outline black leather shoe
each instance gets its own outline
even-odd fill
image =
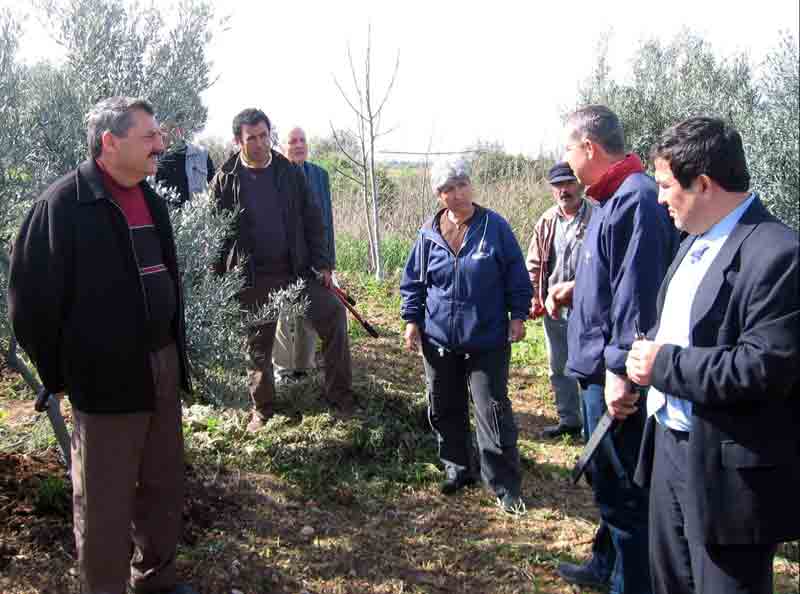
[[[604,579],[596,574],[590,566],[586,565],[580,565],[569,563],[560,563],[557,568],[557,572],[561,578],[571,584],[582,586],[590,587],[602,590],[607,590],[609,586],[609,578]]]
[[[463,474],[452,477],[449,477],[440,484],[440,492],[445,495],[452,495],[464,488],[474,485],[476,481],[475,477],[470,474]]]
[[[582,432],[581,426],[570,426],[562,424],[547,426],[542,430],[542,437],[549,439],[555,439],[567,434],[572,437],[580,437]]]

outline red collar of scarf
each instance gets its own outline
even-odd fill
[[[611,197],[622,184],[628,176],[634,173],[644,172],[644,167],[640,159],[636,153],[632,153],[627,155],[624,159],[613,164],[597,182],[589,186],[586,190],[586,194],[601,203]]]

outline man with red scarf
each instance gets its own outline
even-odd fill
[[[617,116],[605,106],[591,105],[575,111],[567,120],[565,161],[569,163],[579,180],[587,186],[586,194],[599,203],[587,229],[576,272],[576,282],[572,296],[573,312],[568,325],[568,353],[567,372],[578,380],[581,386],[585,430],[589,436],[606,410],[604,394],[625,395],[633,403],[638,397],[638,390],[626,379],[626,356],[637,335],[650,329],[655,324],[657,292],[678,245],[678,238],[665,208],[658,204],[656,183],[647,175],[637,154],[625,154],[623,130]],[[558,569],[560,575],[571,583],[599,587],[609,586],[611,594],[649,594],[651,590],[648,554],[648,492],[632,483],[645,419],[644,409],[640,407],[603,442],[588,471],[601,519],[591,558],[585,565],[561,564]]]

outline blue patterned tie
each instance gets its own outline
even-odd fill
[[[704,245],[689,254],[690,262],[691,264],[695,264],[701,259],[705,252],[709,249],[709,245]]]

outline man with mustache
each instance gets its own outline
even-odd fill
[[[165,203],[143,179],[154,174],[165,144],[151,105],[145,100],[114,96],[97,103],[87,115],[87,138],[90,158],[48,188],[30,210],[13,245],[9,283],[9,312],[15,335],[35,365],[46,391],[59,396],[69,393],[74,423],[72,438],[72,470],[74,526],[82,591],[91,594],[122,594],[128,585],[135,594],[195,594],[189,586],[176,584],[176,547],[181,531],[183,496],[183,443],[179,389],[190,390],[186,353],[183,302],[172,229]]]
[[[332,262],[325,240],[325,231],[321,212],[315,203],[302,169],[272,148],[272,126],[267,114],[256,108],[242,110],[234,119],[232,127],[235,142],[241,148],[224,163],[211,183],[211,194],[219,209],[235,213],[235,219],[228,235],[224,238],[216,268],[219,273],[229,272],[239,263],[243,264],[248,286],[239,297],[243,306],[252,310],[266,303],[271,292],[286,286],[299,277],[305,280],[309,305],[306,315],[321,338],[325,369],[324,400],[344,414],[351,414],[355,408],[355,401],[351,388],[352,374],[345,308],[330,290]],[[271,322],[248,330],[250,396],[254,410],[247,431],[259,431],[274,413],[275,390],[272,355],[277,323]]]
[[[553,439],[565,435],[578,436],[581,431],[581,412],[579,388],[576,380],[564,374],[567,357],[567,319],[571,302],[569,291],[574,284],[575,274],[581,244],[594,207],[590,202],[582,197],[576,178],[568,163],[560,161],[549,170],[548,177],[555,205],[546,211],[536,224],[527,255],[527,266],[534,293],[531,304],[530,319],[543,318],[545,337],[549,360],[551,385],[554,392],[559,420],[559,424],[545,427],[542,433],[543,437]]]
[[[307,318],[288,320],[282,317],[278,324],[272,356],[275,369],[276,381],[303,379],[315,365],[314,356],[317,339],[317,334]],[[286,136],[283,145],[283,153],[292,163],[300,167],[308,183],[313,198],[322,215],[325,232],[325,243],[331,263],[331,270],[335,269],[335,245],[330,185],[327,170],[308,161],[309,150],[305,132],[301,127],[293,127]]]

